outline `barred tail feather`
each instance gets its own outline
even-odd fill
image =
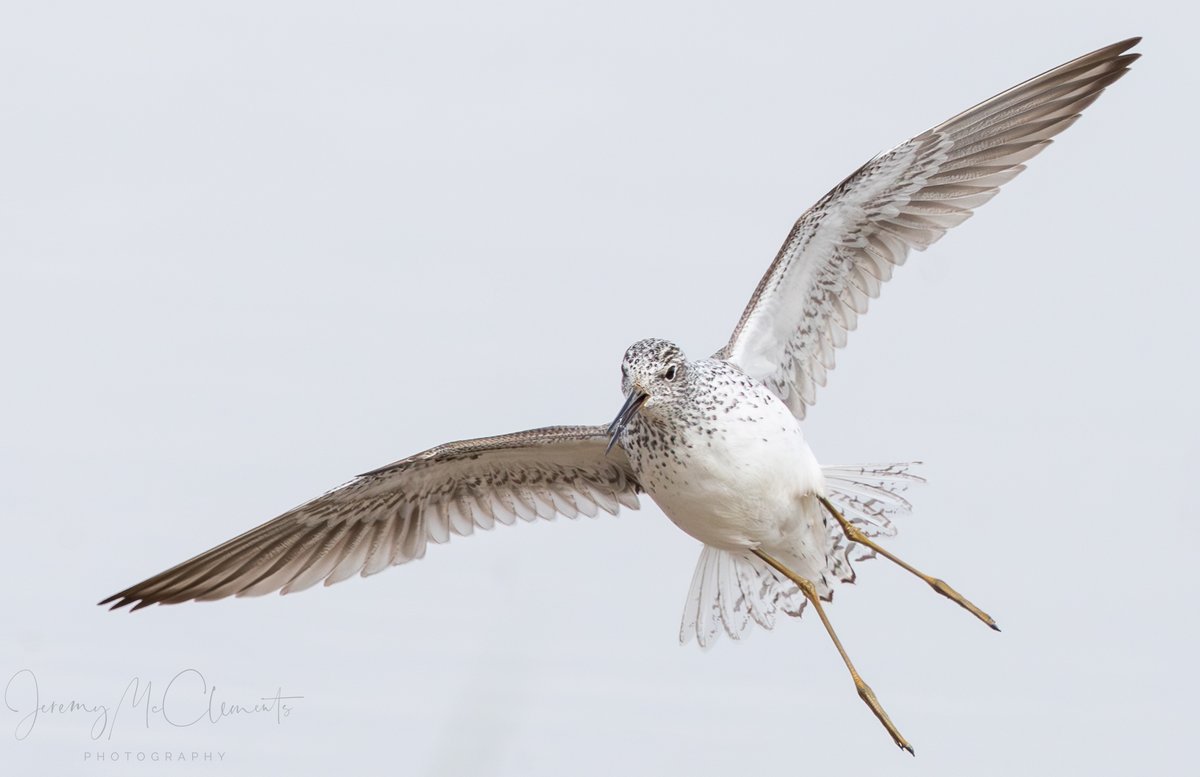
[[[680,642],[685,644],[695,637],[702,648],[710,647],[723,631],[732,639],[740,639],[755,623],[765,629],[773,629],[777,612],[795,617],[802,614],[807,601],[797,587],[749,551],[727,551],[705,546],[698,561],[686,603],[680,631]],[[823,467],[828,498],[847,518],[869,536],[895,536],[893,519],[911,512],[911,504],[903,495],[911,485],[925,483],[925,479],[911,472],[920,462]],[[829,532],[826,573],[816,582],[822,599],[832,597],[829,579],[854,582],[854,573],[849,559],[857,547],[853,542],[847,545],[843,533],[835,528]],[[861,560],[873,557],[873,552],[854,559]]]
[[[780,611],[791,616],[800,616],[807,601],[797,587],[752,553],[745,551],[727,551],[705,546],[698,561],[685,607],[680,633],[681,644],[686,644],[694,635],[702,648],[712,645],[723,630],[731,639],[739,639],[755,623],[768,630],[774,627],[776,613]]]
[[[859,527],[868,537],[883,536],[895,536],[896,531],[892,518],[909,515],[912,505],[903,495],[911,485],[924,483],[925,479],[911,472],[921,461],[889,464],[837,465],[823,467],[828,497],[850,522]]]

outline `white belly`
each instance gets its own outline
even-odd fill
[[[821,508],[814,495],[825,493],[821,468],[804,440],[797,420],[783,403],[758,384],[734,412],[707,413],[700,423],[672,425],[676,443],[660,456],[634,449],[629,452],[641,484],[675,524],[701,542],[725,550],[761,549],[793,558],[801,557],[823,567],[827,544]]]

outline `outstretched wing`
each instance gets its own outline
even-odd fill
[[[367,473],[252,530],[100,602],[116,608],[134,604],[133,611],[155,603],[163,604],[302,590],[321,580],[328,586],[360,572],[364,577],[424,555],[427,542],[444,543],[453,535],[464,536],[500,523],[583,514],[594,517],[601,510],[615,515],[621,505],[636,510],[639,487],[624,451],[617,447],[605,456],[608,437],[604,426],[546,427],[507,435],[448,443]]]
[[[922,251],[970,215],[1024,169],[1023,163],[1039,153],[1111,84],[1122,76],[1139,54],[1124,54],[1141,39],[1133,38],[1080,57],[986,101],[866,163],[799,218],[753,296],[726,346],[716,354],[762,381],[802,419],[834,363],[834,355],[896,265],[903,264],[911,247]]]

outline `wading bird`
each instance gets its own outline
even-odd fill
[[[754,623],[770,629],[778,612],[796,616],[810,603],[847,665],[859,694],[901,748],[913,752],[855,668],[822,608],[837,582],[853,581],[852,553],[884,556],[996,629],[993,619],[940,579],[927,575],[885,550],[874,538],[893,534],[891,515],[908,507],[898,491],[913,478],[906,466],[821,467],[807,444],[799,426],[849,332],[910,249],[925,249],[995,195],[1111,84],[1127,72],[1136,38],[1100,49],[1024,82],[867,161],[799,218],[755,291],[727,343],[710,358],[690,361],[671,341],[646,338],[626,351],[620,368],[624,405],[610,426],[559,426],[446,444],[371,471],[264,524],[102,601],[114,608],[296,591],[322,581],[328,586],[358,573],[365,576],[423,556],[428,545],[503,523],[637,508],[637,493],[647,492],[677,526],[704,544],[685,607],[680,639],[709,643],[722,629],[735,639]]]

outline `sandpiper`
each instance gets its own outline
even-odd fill
[[[677,526],[704,543],[685,608],[680,640],[708,644],[722,631],[737,639],[753,622],[770,629],[778,612],[798,616],[810,602],[852,675],[859,694],[902,749],[913,752],[854,667],[823,610],[836,583],[853,581],[852,561],[878,554],[900,565],[995,629],[994,620],[944,582],[900,560],[875,541],[894,532],[892,516],[909,508],[901,492],[915,477],[907,464],[822,468],[803,437],[800,423],[858,318],[911,249],[925,249],[996,194],[1111,84],[1121,77],[1139,54],[1127,53],[1140,39],[1132,38],[1084,55],[993,97],[865,163],[799,218],[752,297],[727,344],[707,359],[689,360],[676,345],[661,339],[644,339],[627,349],[621,368],[625,404],[610,426],[551,427],[442,445],[355,478],[281,516],[102,601],[116,608],[301,590],[323,580],[327,586],[359,573],[365,576],[425,555],[427,545],[512,522],[638,508],[638,493],[648,493]]]

